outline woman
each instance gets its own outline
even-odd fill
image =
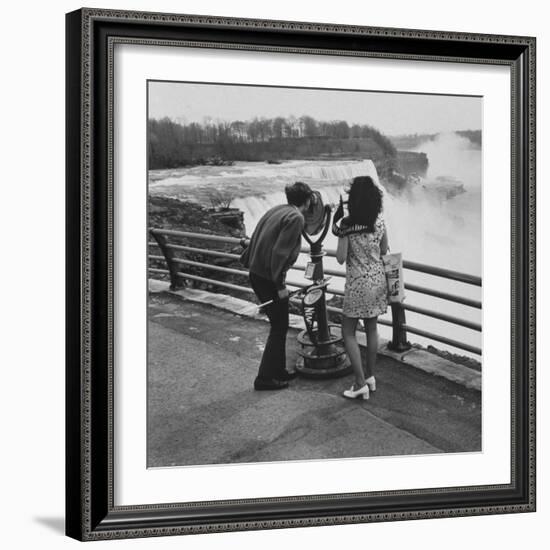
[[[349,215],[343,219],[339,228],[336,222],[343,217],[343,204],[341,200],[334,219],[333,232],[338,236],[337,259],[340,264],[346,263],[346,278],[343,311],[342,331],[345,347],[352,365],[355,381],[351,388],[343,393],[346,398],[368,399],[370,391],[375,391],[376,387],[374,372],[378,347],[377,317],[387,311],[387,285],[381,256],[387,253],[388,243],[385,225],[382,214],[382,192],[368,175],[354,178],[349,192],[348,207]],[[367,358],[365,372],[363,372],[360,350],[356,338],[357,321],[363,319],[367,340]]]

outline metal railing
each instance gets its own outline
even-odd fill
[[[250,287],[182,271],[186,266],[239,277],[248,280],[248,271],[211,263],[193,260],[176,255],[179,252],[188,255],[198,254],[229,262],[239,261],[240,255],[232,251],[203,248],[188,245],[187,241],[201,241],[244,248],[249,240],[218,235],[187,232],[154,228],[149,231],[153,239],[148,244],[159,249],[163,255],[149,254],[149,260],[165,263],[167,268],[149,267],[149,272],[169,276],[171,289],[178,289],[182,280],[194,281],[249,294],[255,294]],[[409,325],[406,321],[406,311],[436,319],[474,331],[481,332],[481,324],[409,303],[391,303],[392,320],[378,319],[379,324],[392,327],[391,348],[398,351],[409,349],[410,345],[407,339],[407,333],[415,334],[481,356],[481,348]],[[483,285],[480,277],[414,262],[404,260],[402,265],[405,269],[478,287]],[[475,309],[481,309],[481,302],[470,298],[414,284],[405,283],[405,289]],[[345,277],[345,270],[324,267],[324,274],[335,277]],[[329,286],[326,293],[343,297],[344,291]],[[306,287],[309,283],[287,282],[290,287]],[[342,314],[342,309],[328,305],[328,312]],[[335,250],[325,249],[326,257],[336,257]],[[306,267],[296,264],[292,269],[304,271]],[[309,248],[303,247],[301,253],[309,253]],[[181,242],[171,242],[169,238],[176,238]],[[186,241],[183,245],[181,239]]]

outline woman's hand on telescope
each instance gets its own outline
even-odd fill
[[[344,205],[341,195],[340,198],[339,204],[334,214],[333,223],[336,223],[344,217]]]
[[[339,238],[340,234],[340,228],[337,223],[344,217],[344,205],[341,195],[340,197],[340,201],[338,206],[334,214],[333,222],[332,227],[332,233]]]

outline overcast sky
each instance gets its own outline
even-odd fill
[[[206,117],[228,121],[249,120],[255,117],[269,118],[308,115],[320,121],[344,120],[351,124],[369,124],[389,135],[417,133],[432,133],[471,129],[481,129],[482,119],[482,98],[476,97],[450,96],[359,91],[345,91],[208,84],[161,82],[149,82],[149,118],[159,118],[168,117],[181,122],[203,122]]]

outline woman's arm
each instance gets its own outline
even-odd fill
[[[343,264],[347,258],[348,244],[348,236],[338,237],[338,244],[336,254],[336,258],[339,264]]]
[[[387,232],[384,228],[384,232],[380,243],[380,251],[382,255],[386,255],[389,247],[387,235]]]

